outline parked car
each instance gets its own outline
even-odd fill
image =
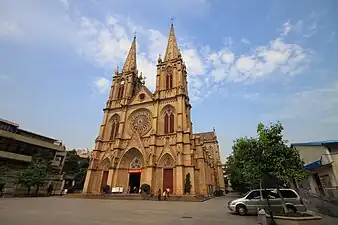
[[[227,206],[230,211],[235,212],[241,215],[252,214],[256,214],[261,209],[268,210],[268,204],[266,198],[267,196],[269,199],[270,205],[272,212],[282,212],[283,208],[281,199],[278,194],[276,189],[269,189],[260,191],[259,189],[255,189],[248,192],[241,198],[236,199],[228,202]],[[304,212],[307,210],[301,198],[295,190],[291,189],[279,189],[286,203],[286,205],[289,211],[295,212],[297,211]],[[262,191],[262,196],[260,195]]]

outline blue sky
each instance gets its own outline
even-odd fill
[[[171,18],[175,18],[175,31],[189,74],[189,92],[192,103],[192,118],[195,132],[211,131],[215,126],[219,139],[222,159],[231,152],[232,141],[238,137],[255,135],[257,123],[281,120],[285,127],[285,138],[292,142],[328,139],[337,139],[338,129],[338,17],[335,12],[338,7],[338,1],[246,0],[184,0],[159,1],[151,0],[138,1],[90,0],[5,0],[0,2],[0,117],[19,123],[23,128],[62,140],[70,148],[92,148],[103,117],[102,110],[107,99],[112,75],[117,65],[122,66],[133,37],[133,33],[137,32],[138,67],[147,78],[147,87],[154,90],[158,54],[164,54]]]

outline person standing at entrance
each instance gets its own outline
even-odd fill
[[[158,201],[161,201],[161,189],[159,189],[157,193],[158,197]]]
[[[167,196],[167,192],[165,191],[163,191],[162,195],[165,201],[167,198],[166,199]]]
[[[170,188],[168,186],[166,190],[167,194],[167,197],[169,197],[170,192]]]

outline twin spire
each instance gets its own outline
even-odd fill
[[[171,24],[170,32],[168,40],[168,42],[164,59],[164,61],[166,61],[179,58],[181,56],[178,47],[175,35],[174,28],[173,24]],[[125,62],[123,67],[122,72],[130,72],[135,71],[137,70],[136,57],[136,36],[134,36],[134,38],[128,53],[128,55]]]
[[[173,23],[171,25],[170,32],[168,40],[168,42],[164,59],[164,61],[166,61],[179,58],[180,56],[180,51],[179,51],[175,35]]]
[[[127,72],[136,71],[137,67],[136,58],[136,37],[135,35],[131,46],[127,57],[123,67],[122,72]]]

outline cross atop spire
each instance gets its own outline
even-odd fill
[[[135,71],[137,69],[136,58],[136,35],[135,33],[133,41],[131,46],[127,57],[123,67],[122,72],[128,72]]]
[[[173,22],[171,25],[170,32],[168,40],[168,44],[166,49],[165,58],[164,56],[164,61],[167,61],[172,59],[176,59],[180,57],[180,54],[177,43],[174,30],[174,27]]]

